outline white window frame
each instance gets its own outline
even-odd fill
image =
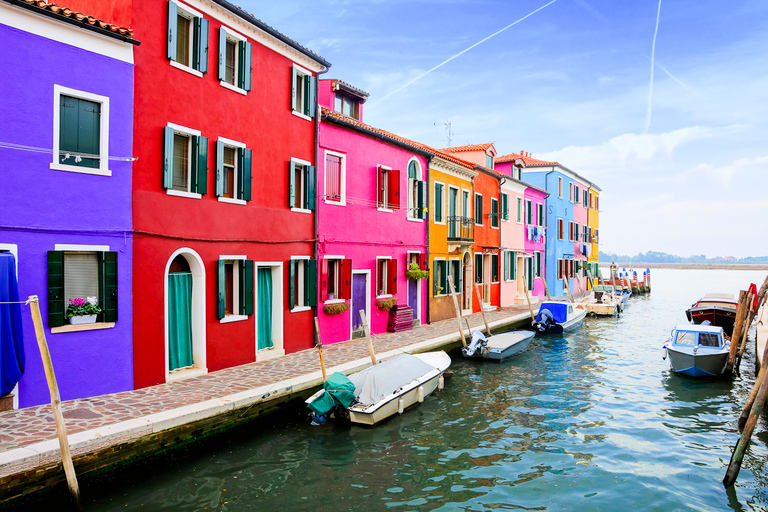
[[[509,203],[512,196],[507,192],[503,192],[500,194],[499,203],[499,220],[500,218],[499,227],[501,224],[501,222],[509,222],[509,219],[504,219],[503,212],[503,202],[501,199],[502,195],[507,197],[507,206],[509,209]],[[506,213],[509,215],[509,212]]]
[[[226,32],[226,39],[238,43],[235,47],[239,47],[239,41],[247,42],[247,38],[227,27],[223,25],[220,27]],[[235,85],[229,83],[221,79],[218,83],[223,87],[243,95],[248,95],[247,91]],[[239,52],[236,48],[235,57],[235,81],[237,84],[237,78],[239,74],[239,68],[243,65],[239,60]],[[226,60],[226,50],[219,49],[219,51],[224,53],[224,57]],[[226,61],[224,64],[226,69]]]
[[[459,200],[458,205],[461,212],[459,216],[470,218],[474,220],[473,210],[475,205],[472,202],[473,198],[471,190],[462,187],[460,190]],[[466,215],[464,212],[465,204],[467,210]],[[465,194],[467,200],[465,202]],[[468,200],[469,204],[466,204]]]
[[[540,227],[544,227],[545,224],[544,219],[545,208],[543,203],[537,203],[539,202],[536,203],[537,209],[537,223],[536,225]],[[538,215],[541,213],[543,215]]]
[[[524,202],[525,206],[524,211],[524,223],[527,225],[531,225],[535,226],[534,218],[533,213],[533,201],[529,199]],[[529,216],[531,220],[530,224],[528,220]]]
[[[483,201],[482,202],[483,195],[480,193],[475,192],[474,195],[474,199],[473,206],[472,204],[474,214],[473,216],[475,221],[475,225],[482,226],[484,226],[484,221],[483,216],[485,215],[480,215],[479,219],[481,220],[478,224],[477,220],[478,218],[476,208],[477,210],[477,199],[479,195],[480,199],[481,206]]]
[[[218,137],[217,141],[222,143],[226,146],[233,148],[237,148],[246,149],[246,144],[241,142],[222,137]],[[247,201],[243,199],[219,196],[217,198],[219,202],[241,205],[247,205]],[[239,167],[239,161],[236,155],[235,162],[235,170],[233,178],[235,189],[238,182],[238,176],[243,171]],[[235,190],[235,195],[238,192]]]
[[[239,310],[239,282],[239,265],[233,264],[232,285],[232,291],[233,295],[232,308],[233,312]],[[246,320],[248,319],[248,315],[233,314],[227,315],[225,314],[224,318],[220,319],[218,323],[228,323]],[[218,259],[220,260],[236,262],[237,261],[247,260],[247,255],[220,255]]]
[[[389,172],[393,170],[391,167],[379,164],[377,164],[376,169],[376,196],[375,200],[377,205],[377,210],[383,212],[392,212],[395,210],[385,207],[379,206],[378,189],[379,191],[379,180],[381,176],[380,170],[385,170]],[[383,203],[385,205],[389,205],[389,195],[390,193],[388,185],[389,183],[389,177],[387,180],[385,195]]]
[[[336,287],[334,291],[334,295],[338,295],[340,293],[341,275],[341,268],[340,265],[337,274],[337,282],[335,283]],[[322,260],[342,260],[346,259],[344,255],[324,255]],[[330,304],[341,303],[346,301],[346,299],[334,298],[335,299],[324,300],[323,303],[326,304]],[[328,292],[328,286],[331,283],[328,283],[326,289],[326,295]],[[322,273],[322,269],[319,269],[319,272]]]
[[[305,205],[307,204],[307,199],[304,195],[304,180],[306,179],[306,175],[312,165],[311,166],[311,162],[304,160],[292,157],[291,162],[301,165],[305,167],[305,172],[301,173],[301,177],[302,183],[295,183],[296,187],[296,191],[297,195],[301,193],[301,199],[300,204]],[[312,214],[314,212],[312,210],[305,208],[297,208],[291,205],[291,211],[296,212],[308,214]]]
[[[299,78],[302,78],[302,84],[303,82],[303,77],[308,76],[313,77],[312,73],[307,69],[294,63],[291,70],[292,76],[292,80],[294,80],[293,76],[295,73],[296,77],[295,79],[297,86],[297,93],[299,89],[298,87]],[[300,118],[304,119],[308,121],[312,121],[314,119],[302,111],[292,108],[292,114]],[[291,102],[292,106],[296,103],[292,97]]]
[[[50,164],[50,169],[54,170],[104,176],[111,176],[112,172],[109,168],[109,97],[70,88],[54,84],[54,93],[53,104],[54,108],[53,125],[53,160]],[[62,95],[69,96],[93,102],[100,103],[100,115],[99,168],[88,168],[64,164],[59,162],[60,154],[60,99]]]
[[[346,162],[347,158],[346,154],[335,151],[325,150],[324,167],[323,199],[324,203],[331,205],[346,206]],[[331,199],[327,194],[328,183],[327,156],[329,155],[338,157],[341,159],[340,170],[340,200]]]
[[[377,293],[376,298],[378,299],[391,298],[393,295],[388,288],[388,277],[387,272],[388,270],[386,264],[384,267],[384,281],[387,285],[387,293],[383,294],[378,294],[379,290],[378,288],[379,282],[379,266],[381,261],[387,261],[393,258],[390,256],[376,256],[376,278],[377,280],[375,284]]]
[[[407,178],[407,189],[408,193],[407,202],[407,209],[406,220],[414,222],[422,222],[425,220],[415,216],[417,204],[414,204],[413,187],[417,181],[424,181],[417,178],[423,176],[423,172],[421,164],[417,158],[413,155],[408,161],[406,165],[406,174],[410,166],[411,162],[415,162],[418,169],[416,178]],[[418,194],[418,188],[416,192]]]
[[[435,180],[433,183],[433,188],[434,190],[434,185],[441,185],[442,189],[441,191],[442,199],[442,221],[437,221],[435,217],[433,220],[434,224],[441,225],[446,225],[447,221],[447,210],[448,212],[447,203],[447,188],[446,183],[439,181]],[[436,200],[437,194],[435,194],[433,190],[433,212],[437,212],[436,204]],[[460,203],[460,198],[457,193],[457,202]],[[458,203],[457,207],[461,205]]]
[[[192,149],[191,138],[188,150],[188,162],[189,168],[187,169],[188,175],[187,183],[188,183],[187,191],[181,191],[170,189],[166,189],[166,194],[171,196],[184,197],[194,199],[202,199],[202,195],[198,193],[193,193],[189,191],[192,185],[191,181]],[[168,122],[166,126],[172,128],[175,133],[183,134],[190,137],[195,136],[201,136],[201,131],[196,130],[172,123]],[[173,160],[173,154],[169,157]]]
[[[437,262],[441,262],[444,261],[448,263],[449,259],[444,257],[436,257],[431,261],[433,261],[432,280],[432,289],[434,294],[434,280],[436,277]],[[436,295],[433,294],[433,297],[438,297],[449,296],[450,294],[449,286],[447,282],[448,272],[448,268],[449,264],[446,264],[445,273],[446,271],[446,288],[442,290],[442,292]]]
[[[574,190],[574,186],[573,182],[569,182],[569,202],[573,203]]]
[[[503,278],[504,282],[515,282],[517,278],[513,279],[506,279],[507,269],[507,261],[509,258],[516,271],[516,264],[517,266],[516,257],[516,253],[520,251],[505,250],[504,253],[503,270],[503,274],[506,276]],[[515,252],[515,258],[510,256]],[[517,272],[515,272],[515,276],[517,276]],[[511,275],[511,272],[508,273]]]
[[[256,362],[260,362],[280,357],[285,355],[284,307],[283,305],[284,283],[283,262],[271,261],[254,261],[254,279],[257,279],[258,272],[260,268],[270,268],[273,283],[272,294],[272,334],[273,348],[258,349],[258,335],[259,329],[258,318],[258,314],[254,314],[254,347]],[[257,283],[255,281],[254,286],[254,308],[258,307],[259,300]]]
[[[565,240],[565,220],[561,218],[557,218],[557,234],[558,240]],[[560,228],[562,222],[562,231]]]
[[[190,20],[190,27],[189,40],[188,42],[189,46],[190,62],[191,62],[194,49],[194,18],[205,18],[202,14],[186,5],[181,3],[176,0],[171,0],[169,1],[177,5],[178,14]],[[184,71],[201,78],[203,77],[203,73],[190,66],[185,65],[174,60],[170,60],[169,62],[171,66]]]
[[[291,256],[290,261],[304,261],[304,264],[296,267],[297,273],[300,267],[301,269],[301,274],[298,279],[299,289],[294,291],[294,297],[299,303],[303,303],[307,290],[304,289],[304,273],[308,271],[308,261],[311,259],[310,256]],[[292,303],[290,312],[294,313],[312,310],[312,306],[294,306]]]
[[[558,198],[562,199],[563,198],[562,191],[562,183],[563,185],[562,177],[558,177]]]
[[[517,196],[517,208],[516,212],[517,220],[517,224],[523,225],[525,219],[524,202],[524,198]]]

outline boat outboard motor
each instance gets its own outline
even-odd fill
[[[479,330],[475,330],[471,332],[471,341],[469,345],[462,348],[462,352],[465,357],[474,357],[476,354],[484,356],[486,351],[487,339]]]
[[[542,309],[539,313],[540,320],[538,321],[536,326],[539,332],[544,332],[549,330],[550,326],[556,323],[552,314],[549,309]]]

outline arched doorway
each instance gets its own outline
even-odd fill
[[[472,313],[472,288],[474,281],[472,258],[468,251],[464,253],[463,260],[463,267],[464,277],[463,281],[464,285],[462,291],[462,308],[466,314],[466,312]]]
[[[195,251],[186,248],[177,250],[169,259],[166,267],[165,278],[165,361],[166,381],[207,373],[205,343],[205,273],[201,258]]]

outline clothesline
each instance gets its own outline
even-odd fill
[[[27,305],[29,302],[29,300],[25,300],[27,301],[18,301],[4,302],[0,302],[0,304],[22,304]]]

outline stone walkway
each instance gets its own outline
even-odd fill
[[[69,435],[200,403],[207,400],[226,397],[262,386],[279,386],[280,382],[313,373],[319,373],[319,359],[316,349],[308,349],[273,360],[248,364],[178,381],[136,390],[62,402],[62,409]],[[56,439],[56,430],[50,404],[0,412],[0,454],[47,440]],[[417,343],[452,335],[458,337],[456,318],[418,327],[406,332],[373,335],[373,343],[377,354],[404,348]],[[368,344],[362,338],[324,346],[324,358],[327,369],[357,360],[369,358]],[[513,319],[519,320],[529,314],[527,305],[520,305],[486,313],[489,323]],[[467,317],[472,328],[483,325],[482,315],[477,313]]]

